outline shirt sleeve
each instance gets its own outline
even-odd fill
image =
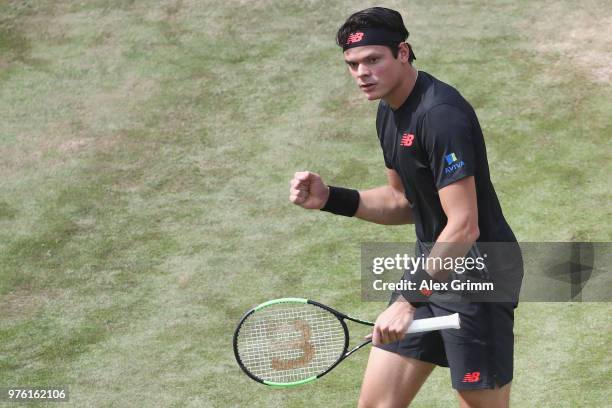
[[[474,147],[471,135],[472,127],[469,117],[459,108],[446,104],[442,104],[431,109],[424,115],[421,126],[422,144],[428,157],[429,165],[433,175],[435,184],[438,190],[461,179],[474,175],[475,161]]]
[[[383,109],[382,103],[379,103],[376,119],[376,127],[377,133],[382,151],[385,165],[389,169],[393,169],[392,162],[390,158],[390,154],[393,150],[393,140],[386,140],[384,133],[383,125],[385,118],[384,107]]]

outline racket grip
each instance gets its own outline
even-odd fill
[[[460,320],[459,315],[460,314],[456,313],[451,315],[429,318],[414,320],[405,333],[415,333],[438,330],[447,329],[460,329]]]

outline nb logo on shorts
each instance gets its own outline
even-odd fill
[[[362,32],[357,32],[349,35],[346,44],[348,45],[352,43],[356,43],[361,41],[364,35],[364,33]]]
[[[463,378],[462,383],[472,383],[480,381],[480,372],[474,372],[470,373],[466,373],[464,377]]]
[[[408,147],[412,146],[414,139],[414,135],[406,132],[401,137],[400,145],[404,147]]]

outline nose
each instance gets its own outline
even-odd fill
[[[370,75],[371,73],[370,71],[365,64],[359,64],[358,67],[357,72],[357,76],[360,77],[366,77]]]

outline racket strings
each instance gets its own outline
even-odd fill
[[[281,303],[264,308],[251,314],[243,323],[238,334],[238,353],[245,368],[251,373],[262,380],[283,383],[299,381],[323,372],[339,359],[344,352],[345,334],[341,323],[332,313],[311,304],[285,304]]]

